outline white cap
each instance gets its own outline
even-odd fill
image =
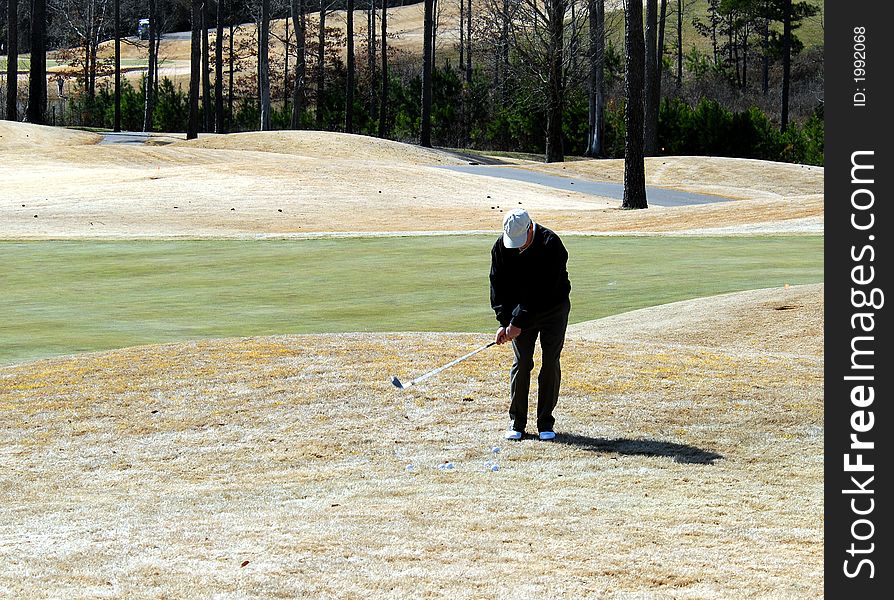
[[[503,221],[503,243],[506,248],[520,248],[526,243],[528,231],[531,225],[531,219],[526,210],[522,209],[515,209],[506,215]]]

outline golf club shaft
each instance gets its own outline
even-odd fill
[[[440,367],[422,375],[412,380],[402,387],[408,387],[413,385],[435,375],[448,368],[455,365],[488,348],[496,344],[497,342],[493,341],[485,345],[476,349],[471,352]]]

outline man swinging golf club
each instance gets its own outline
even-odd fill
[[[509,425],[504,438],[516,440],[523,438],[528,418],[528,396],[536,341],[539,335],[543,356],[538,381],[537,425],[540,440],[555,439],[553,411],[557,403],[561,377],[560,361],[570,309],[570,283],[567,270],[568,254],[558,235],[549,229],[533,222],[525,209],[515,209],[503,219],[503,234],[494,244],[491,254],[490,288],[491,304],[500,325],[495,340],[498,345],[512,341],[514,361],[510,371],[510,394]]]

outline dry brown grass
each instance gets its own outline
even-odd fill
[[[822,595],[822,357],[793,344],[782,355],[776,342],[744,352],[688,345],[692,322],[678,319],[658,343],[594,341],[571,335],[563,361],[565,376],[555,443],[501,441],[509,350],[500,346],[406,392],[391,388],[387,376],[421,373],[481,343],[479,336],[442,334],[295,336],[190,343],[56,359],[0,369],[0,430],[5,466],[0,532],[1,590],[11,595],[184,597],[199,595],[365,597],[519,597],[545,593],[564,598],[641,597],[681,598],[816,597]],[[499,472],[484,470],[496,444]],[[778,334],[768,322],[760,332],[772,341]],[[714,312],[710,299],[690,315]]]
[[[10,185],[0,209],[6,239],[161,237],[206,237],[301,236],[327,233],[440,232],[494,231],[499,228],[500,212],[522,205],[544,222],[565,233],[728,233],[766,231],[791,232],[823,230],[822,169],[745,160],[692,157],[649,159],[648,183],[696,191],[723,191],[741,199],[734,202],[678,208],[653,207],[646,211],[621,211],[617,200],[546,188],[542,186],[448,171],[437,167],[460,163],[453,154],[363,136],[303,131],[254,133],[203,137],[196,141],[143,147],[10,144],[0,168],[0,177]],[[528,167],[609,181],[617,179],[622,161],[583,161],[565,165]],[[52,130],[59,139],[95,141],[94,135]],[[18,139],[33,126],[18,124]]]
[[[705,299],[688,300],[629,312],[571,326],[569,335],[591,341],[632,342],[674,344],[725,349],[727,351],[770,352],[823,356],[824,284],[814,284],[737,292]]]
[[[48,148],[97,144],[101,140],[101,136],[93,133],[3,120],[0,124],[0,153],[6,154],[21,151],[42,151]]]
[[[350,334],[215,340],[65,357],[0,368],[0,597],[396,597],[507,598],[546,595],[569,598],[813,598],[823,595],[823,428],[822,285],[749,292],[658,307],[572,327],[563,360],[564,380],[555,442],[503,442],[510,350],[498,346],[402,393],[387,382],[391,374],[410,379],[484,342],[473,334]],[[0,170],[5,196],[0,208],[2,239],[56,237],[223,237],[348,231],[497,230],[501,209],[522,203],[560,231],[720,231],[768,222],[788,232],[822,217],[821,172],[795,167],[689,157],[648,166],[650,183],[704,191],[721,187],[742,200],[715,206],[620,212],[616,202],[434,168],[449,155],[352,137],[308,133],[235,136],[161,147],[70,146],[96,140],[55,130],[53,143],[6,145]],[[612,180],[619,164],[604,161],[569,165],[576,176]],[[484,469],[496,457],[500,470]]]
[[[410,165],[440,166],[466,164],[466,161],[441,151],[408,144],[361,135],[332,132],[310,131],[273,131],[269,132],[252,132],[224,135],[209,135],[193,140],[177,142],[175,147],[267,152],[285,154],[325,160],[353,160],[363,162],[392,162]]]

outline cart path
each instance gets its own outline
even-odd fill
[[[152,133],[133,131],[121,131],[119,132],[105,132],[101,133],[102,139],[99,143],[101,145],[144,145],[151,140],[157,143],[168,143],[185,139],[185,134],[175,134]]]
[[[557,189],[623,200],[624,184],[586,180],[546,174],[515,167],[496,165],[460,165],[436,167],[454,171],[484,176],[520,181]],[[647,200],[652,206],[675,207],[733,201],[733,199],[715,195],[693,193],[672,189],[646,186]]]

